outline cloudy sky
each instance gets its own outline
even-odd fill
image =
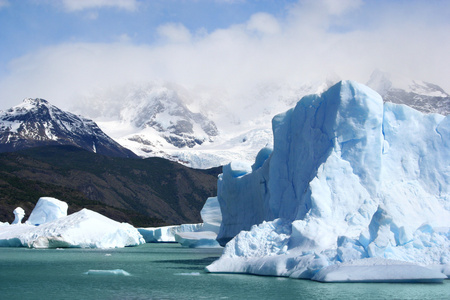
[[[377,69],[435,83],[450,92],[450,1],[444,0],[216,0],[0,0],[0,109],[6,109],[21,102],[24,97],[42,97],[64,108],[80,97],[100,90],[130,82],[158,81],[173,82],[189,88],[218,88],[231,91],[237,96],[251,86],[272,82],[286,82],[293,84],[334,74],[344,79],[351,79],[366,83],[373,69]]]

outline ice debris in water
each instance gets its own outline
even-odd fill
[[[112,270],[90,270],[83,274],[89,275],[108,276],[131,276],[131,274],[121,269],[116,269]]]

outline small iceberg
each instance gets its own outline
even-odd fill
[[[108,276],[131,276],[131,274],[121,269],[116,269],[112,270],[90,270],[83,274],[89,275]]]
[[[198,272],[191,272],[189,273],[176,273],[173,275],[182,276],[200,276],[200,273]]]

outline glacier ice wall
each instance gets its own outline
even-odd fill
[[[449,245],[450,211],[449,185],[450,181],[450,118],[435,114],[423,114],[406,106],[387,103],[383,105],[382,97],[366,86],[350,81],[341,81],[320,96],[316,95],[303,97],[294,108],[273,118],[274,150],[262,149],[253,166],[246,166],[241,163],[232,163],[224,167],[218,182],[218,197],[223,217],[218,239],[222,245],[236,237],[225,250],[223,259],[254,255],[264,257],[268,241],[279,234],[276,221],[261,227],[274,229],[257,229],[255,225],[278,219],[288,223],[289,230],[283,230],[283,245],[275,243],[277,251],[270,254],[280,256],[280,249],[305,253],[326,253],[323,267],[329,263],[371,257],[379,257],[418,262],[424,264],[450,263]],[[274,270],[267,271],[267,275],[279,275],[279,260],[275,259]],[[262,242],[253,242],[249,236],[261,235],[261,231],[267,233]],[[258,263],[268,265],[274,258]],[[237,268],[240,272],[246,272],[246,266]]]

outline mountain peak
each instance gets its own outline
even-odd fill
[[[128,157],[137,157],[134,153],[118,144],[103,132],[94,121],[66,112],[51,104],[46,100],[39,98],[25,98],[21,104],[15,106],[4,112],[0,112],[0,152],[9,152],[32,147],[52,145],[71,145],[79,147],[89,151],[111,156]]]
[[[44,104],[49,105],[49,102],[47,100],[40,98],[25,98],[23,101],[24,103],[29,104],[35,105]]]

